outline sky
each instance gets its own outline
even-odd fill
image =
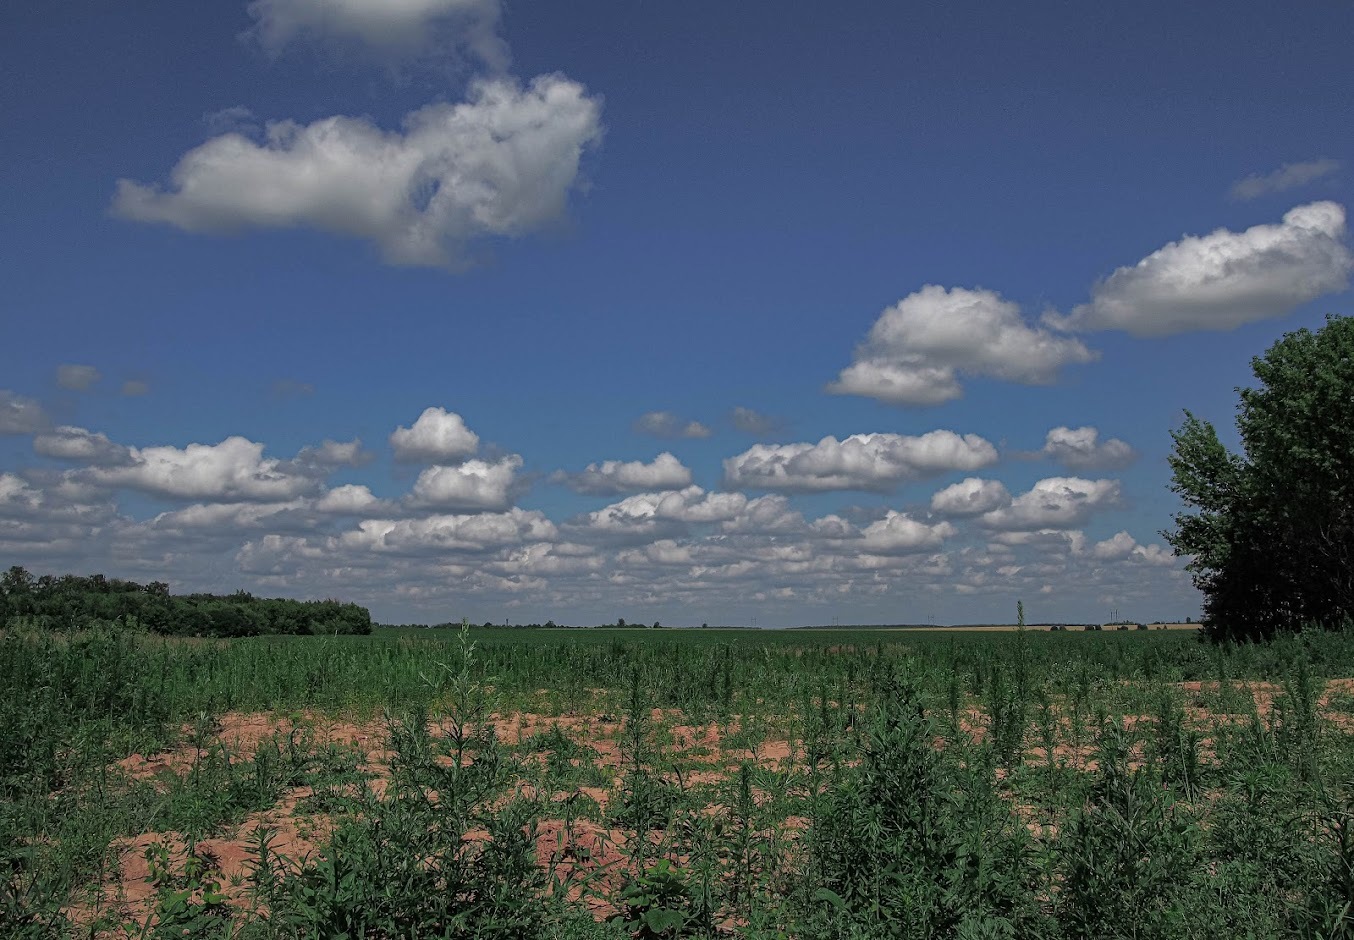
[[[1235,388],[1251,384],[1250,362],[1285,333],[1351,312],[1352,7],[1344,3],[854,3],[434,0],[247,0],[122,3],[8,3],[0,39],[0,566],[168,581],[174,589],[357,600],[383,622],[755,624],[1011,622],[1020,599],[1032,623],[1197,617],[1200,597],[1162,534],[1181,507],[1169,489],[1171,432],[1191,410],[1234,445]]]

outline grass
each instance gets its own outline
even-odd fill
[[[1354,739],[1350,735],[1354,637],[1336,633],[1287,637],[1263,646],[1213,647],[1176,632],[950,634],[853,631],[402,631],[341,638],[256,638],[201,644],[107,629],[71,636],[12,630],[0,635],[0,936],[447,937],[1193,937],[1352,936],[1354,923]]]

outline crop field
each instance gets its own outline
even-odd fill
[[[1183,631],[1083,632],[380,630],[370,637],[263,637],[227,640],[163,639],[113,628],[60,635],[13,624],[0,636],[0,937],[147,937],[825,938],[1342,937],[1354,932],[1354,637],[1310,632],[1260,645],[1212,646]]]

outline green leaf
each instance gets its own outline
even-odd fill
[[[660,934],[669,931],[677,932],[685,925],[686,917],[681,911],[663,908],[646,911],[643,918],[645,924],[651,932]]]

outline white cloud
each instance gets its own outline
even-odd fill
[[[474,454],[479,446],[479,436],[468,429],[460,415],[438,407],[428,407],[410,428],[399,426],[390,436],[389,440],[396,460],[408,462],[450,462],[464,459]]]
[[[1120,561],[1129,560],[1150,565],[1163,567],[1174,566],[1176,562],[1173,553],[1156,544],[1140,545],[1127,531],[1120,531],[1109,539],[1093,544],[1090,553],[1093,558],[1103,561]]]
[[[248,33],[272,56],[303,35],[324,40],[355,41],[385,54],[422,52],[450,33],[479,57],[489,67],[499,69],[507,66],[508,48],[496,34],[501,12],[498,0],[251,0],[246,10],[256,23]]]
[[[905,514],[890,510],[885,517],[872,523],[862,530],[862,546],[865,551],[878,554],[903,554],[923,551],[938,547],[943,541],[954,536],[958,530],[950,523],[943,521],[936,524],[929,524],[912,518]]]
[[[632,535],[653,532],[682,525],[732,521],[747,507],[749,501],[741,493],[710,493],[697,486],[689,486],[679,491],[637,494],[587,514],[583,521],[585,529],[594,533]]]
[[[0,473],[0,518],[31,520],[41,523],[51,522],[101,524],[115,516],[115,507],[100,494],[70,481],[58,480],[54,486],[36,486],[13,473]]]
[[[360,438],[345,442],[341,442],[325,439],[320,445],[305,447],[297,455],[297,463],[325,468],[348,467],[353,468],[362,466],[374,459],[374,454],[364,449]]]
[[[479,459],[471,460],[455,466],[433,466],[422,471],[416,481],[409,498],[410,506],[422,508],[491,511],[504,510],[511,504],[516,472],[522,465],[522,457],[512,454],[492,463]]]
[[[788,499],[780,494],[769,494],[747,501],[734,517],[724,522],[721,528],[725,533],[763,535],[771,533],[801,532],[806,529],[807,525],[802,513],[792,508]],[[828,533],[829,537],[846,537],[854,533],[854,527],[848,527]]]
[[[551,480],[564,483],[579,493],[606,495],[639,490],[679,490],[692,484],[692,472],[669,452],[662,452],[648,465],[641,461],[625,462],[611,460],[590,464],[582,472],[573,474],[560,472],[553,475]]]
[[[188,534],[203,533],[227,536],[237,531],[278,525],[281,518],[287,516],[301,516],[296,520],[298,528],[308,527],[308,520],[303,516],[308,503],[300,499],[275,503],[217,503],[197,504],[159,514],[144,524],[145,528],[162,532]]]
[[[233,435],[216,445],[190,444],[181,449],[170,446],[128,448],[129,463],[123,466],[94,468],[80,472],[88,481],[107,486],[126,487],[169,498],[208,499],[223,501],[279,501],[292,499],[315,490],[318,484],[313,476],[297,472],[277,459],[262,457],[264,445]]]
[[[345,549],[379,553],[429,554],[444,551],[481,552],[495,548],[527,542],[553,541],[558,534],[554,525],[540,512],[514,508],[503,513],[483,513],[471,515],[438,515],[420,519],[384,520],[363,520],[356,530],[343,533],[337,543]]]
[[[1074,308],[1069,315],[1045,314],[1044,321],[1058,330],[1121,330],[1140,337],[1161,336],[1197,330],[1229,330],[1246,323],[1283,316],[1304,303],[1346,289],[1354,258],[1345,244],[1345,209],[1335,202],[1317,202],[1291,209],[1279,224],[1256,225],[1239,233],[1221,228],[1206,236],[1186,236],[1152,253],[1132,267],[1121,267],[1093,288],[1091,302]]]
[[[95,367],[87,365],[71,364],[62,364],[57,367],[57,384],[64,389],[82,391],[88,389],[100,379],[101,375]]]
[[[34,450],[40,455],[62,459],[83,461],[102,466],[111,466],[130,463],[132,459],[129,448],[111,441],[105,434],[92,432],[82,428],[70,426],[59,426],[36,435],[33,442]]]
[[[1069,529],[1083,525],[1095,512],[1117,506],[1121,498],[1121,486],[1118,480],[1090,480],[1066,477],[1040,479],[1029,491],[1016,497],[1009,506],[988,512],[981,517],[983,524],[991,528],[1026,532],[1044,529]]]
[[[374,241],[390,264],[450,267],[462,263],[466,243],[484,236],[514,236],[537,230],[562,216],[585,149],[601,137],[600,102],[577,83],[558,75],[539,76],[525,89],[509,79],[477,80],[464,104],[431,104],[406,116],[402,132],[384,131],[365,118],[328,117],[304,126],[291,121],[270,122],[261,142],[235,132],[217,136],[184,155],[171,172],[169,189],[119,180],[112,211],[131,220],[166,223],[194,233],[252,228],[308,227]]]
[[[1340,161],[1326,158],[1286,164],[1267,174],[1252,174],[1234,184],[1230,193],[1233,200],[1248,201],[1270,193],[1282,192],[1303,186],[1336,173],[1341,167]]]
[[[1050,384],[1064,365],[1090,362],[1097,357],[1078,340],[1027,325],[1018,306],[992,291],[927,285],[884,311],[856,352],[855,359],[827,389],[832,393],[861,395],[901,405],[934,405],[961,397],[960,375],[981,376],[1026,384]]]
[[[329,489],[316,503],[315,507],[319,512],[341,515],[365,515],[379,511],[385,506],[385,502],[375,497],[366,485],[348,484]]]
[[[934,493],[930,503],[931,511],[939,515],[960,517],[978,515],[992,511],[1010,504],[1012,498],[1006,487],[999,481],[970,477]]]
[[[1008,550],[1018,547],[1034,549],[1042,554],[1065,555],[1081,555],[1085,550],[1087,541],[1083,532],[1075,529],[1035,529],[1024,531],[1009,531],[996,533],[991,538],[990,548],[995,554],[1000,547]]]
[[[744,406],[735,406],[730,413],[730,419],[735,429],[745,433],[760,436],[765,436],[779,431],[783,426],[783,421]]]
[[[121,389],[121,395],[128,397],[137,397],[146,395],[149,391],[149,383],[143,380],[135,379],[129,379],[122,384]]]
[[[948,430],[935,430],[919,436],[888,434],[857,434],[840,441],[828,436],[816,444],[755,445],[740,455],[724,460],[724,476],[728,487],[810,492],[836,490],[888,490],[900,483],[956,470],[974,470],[996,463],[998,453],[991,443],[976,435],[960,435]]]
[[[0,389],[0,434],[31,434],[48,426],[50,421],[43,408],[36,400],[18,395],[8,390]]]
[[[1096,428],[1088,426],[1073,429],[1061,425],[1047,432],[1045,445],[1039,454],[1076,470],[1097,469],[1119,469],[1127,466],[1135,460],[1137,455],[1133,448],[1124,441],[1114,438],[1102,441]]]
[[[681,418],[671,412],[663,411],[647,412],[635,421],[634,429],[639,432],[662,438],[706,438],[711,436],[711,429],[700,422]]]

